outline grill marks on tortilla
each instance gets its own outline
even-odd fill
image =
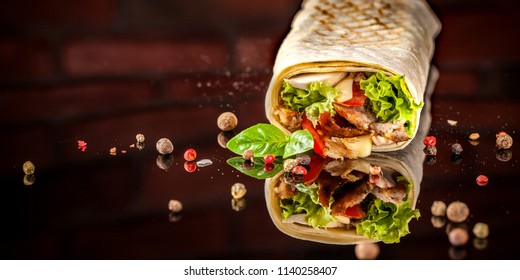
[[[316,12],[312,14],[308,20],[313,22],[305,25],[312,30],[308,38],[302,38],[302,41],[317,43],[316,37],[324,37],[320,44],[327,45],[333,45],[338,43],[352,45],[368,45],[382,47],[384,42],[384,46],[397,45],[401,44],[401,37],[404,30],[401,26],[401,22],[404,21],[405,14],[399,4],[392,5],[384,0],[376,1],[354,0],[337,3],[337,1],[323,0],[318,4],[314,8]]]

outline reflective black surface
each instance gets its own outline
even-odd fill
[[[261,67],[217,66],[201,71],[195,69],[166,74],[160,71],[138,72],[123,78],[109,74],[24,80],[7,78],[2,79],[0,167],[0,258],[5,259],[355,259],[354,246],[334,246],[294,239],[278,231],[269,217],[264,197],[264,182],[241,174],[225,162],[234,154],[219,145],[216,119],[223,111],[233,111],[240,120],[235,132],[265,121],[264,98],[271,75],[270,68],[276,47],[295,10],[289,9],[267,27],[277,30],[266,35],[253,23],[240,27],[268,39],[270,56],[256,56],[257,48],[246,49]],[[510,53],[509,67],[496,66],[492,56],[480,76],[493,77],[497,83],[488,83],[486,88],[460,86],[468,81],[453,78],[458,59],[445,55],[436,60],[440,73],[440,80],[431,100],[431,127],[428,134],[436,136],[438,155],[424,160],[421,187],[417,204],[422,218],[410,223],[410,233],[397,244],[381,244],[379,259],[516,259],[520,248],[516,240],[520,217],[518,206],[519,144],[514,143],[511,149],[497,154],[495,135],[501,131],[509,133],[515,141],[518,137],[520,104],[515,92],[516,54]],[[450,222],[439,228],[433,226],[430,208],[435,200],[464,202],[470,207],[470,216],[463,226],[470,231],[469,243],[460,247],[451,246],[446,232]],[[170,138],[175,148],[171,167],[164,171],[157,164],[158,153],[154,144],[162,137]],[[183,154],[187,148],[195,148],[199,159],[209,159],[214,163],[190,173],[185,170]],[[236,181],[247,185],[246,207],[239,212],[232,208],[231,187]],[[491,232],[485,241],[475,240],[471,230],[477,222],[487,223]],[[31,160],[36,167],[33,185],[24,184],[23,162]],[[183,202],[182,215],[171,217],[167,204],[172,198]],[[438,43],[441,52],[465,41],[445,41],[442,33]],[[451,148],[452,143],[460,143],[464,149],[459,158],[452,157]],[[483,173],[490,179],[486,186],[478,186],[475,179]],[[473,131],[480,134],[478,145],[470,144],[468,137]],[[144,148],[135,147],[137,133],[145,135]],[[229,30],[228,38],[239,39],[248,32],[232,35],[238,30]],[[83,152],[77,141],[85,141],[87,146]],[[449,23],[443,26],[448,35],[451,28]],[[210,25],[196,25],[203,30]],[[452,126],[448,120],[458,121]],[[109,151],[116,147],[115,155]]]

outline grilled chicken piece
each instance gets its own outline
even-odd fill
[[[278,119],[280,123],[290,131],[293,132],[297,130],[301,127],[302,118],[300,113],[294,110],[289,109],[279,106],[278,105],[273,112],[274,116]]]
[[[274,188],[274,192],[282,199],[288,198],[292,197],[298,193],[298,190],[292,185],[290,185],[282,181],[281,181],[279,185]]]
[[[329,112],[325,112],[320,115],[319,122],[321,128],[327,135],[337,137],[353,137],[362,135],[367,133],[364,131],[355,127],[349,126],[351,127],[340,127],[334,120],[331,116]]]
[[[390,123],[371,123],[370,128],[374,130],[375,133],[393,141],[396,142],[406,141],[410,139],[404,127],[404,123],[401,121],[394,121]]]
[[[369,112],[365,106],[348,106],[338,103],[333,103],[334,108],[338,114],[346,119],[350,123],[355,126],[359,129],[365,131],[369,131],[371,124],[376,123],[376,117],[370,112]]]
[[[401,204],[406,196],[407,195],[407,191],[406,186],[399,185],[394,187],[385,189],[378,187],[374,187],[370,192],[376,197],[386,202],[390,202],[396,204]]]
[[[355,159],[369,156],[371,154],[371,150],[372,144],[371,135],[368,134],[355,137],[345,138],[336,137],[326,138],[324,142],[325,142],[325,146],[324,155],[336,159],[342,159],[346,158],[351,159]]]
[[[371,191],[372,186],[365,181],[357,181],[352,187],[345,191],[345,193],[341,194],[339,198],[335,200],[335,201],[331,206],[331,215],[342,215],[347,208],[351,207],[360,203],[364,200]]]
[[[329,207],[330,198],[332,194],[337,188],[342,186],[345,182],[341,177],[337,177],[331,176],[331,174],[327,172],[322,172],[316,181],[318,184],[318,200],[321,205],[325,207]]]

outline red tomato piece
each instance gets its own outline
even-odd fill
[[[317,179],[321,172],[324,166],[324,158],[319,155],[316,155],[311,158],[311,160],[309,164],[309,169],[307,173],[304,177],[304,182],[305,184],[309,184],[313,182]]]
[[[346,208],[345,213],[346,216],[350,218],[361,218],[365,215],[364,214],[359,204]]]
[[[302,128],[308,130],[311,134],[313,138],[314,144],[313,148],[316,153],[323,157],[325,157],[324,153],[325,145],[320,136],[314,127],[311,121],[307,119],[304,114],[302,121]]]
[[[429,146],[435,146],[436,144],[436,138],[433,136],[428,136],[426,137],[425,137],[423,141],[424,145]]]
[[[342,103],[345,105],[350,106],[363,106],[367,97],[366,97],[364,92],[360,87],[359,82],[354,82],[352,86],[353,92],[353,97],[350,99]]]

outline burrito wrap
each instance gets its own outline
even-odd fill
[[[415,209],[420,191],[420,187],[423,175],[423,164],[425,157],[422,140],[427,134],[431,125],[431,107],[430,100],[439,76],[438,71],[435,67],[431,67],[425,91],[425,105],[421,113],[420,124],[420,128],[417,132],[417,137],[404,150],[381,153],[374,153],[364,159],[373,164],[383,167],[389,167],[399,173],[412,183],[413,187],[408,194],[411,204],[410,206]],[[343,245],[347,245],[363,243],[371,243],[376,241],[366,237],[357,233],[355,228],[348,229],[342,228],[315,229],[309,226],[293,223],[285,223],[282,217],[280,205],[280,199],[273,190],[279,184],[281,173],[276,176],[265,181],[264,191],[268,212],[275,226],[282,232],[294,238],[309,241],[330,244]]]
[[[280,91],[285,79],[300,74],[344,71],[349,72],[375,72],[380,71],[388,75],[402,75],[415,103],[419,104],[423,99],[431,61],[434,51],[434,39],[440,31],[441,24],[426,2],[422,0],[376,0],[372,1],[360,0],[343,1],[337,0],[308,0],[303,2],[302,7],[293,20],[290,31],[279,48],[273,69],[273,74],[266,96],[266,114],[269,121],[283,130],[289,133],[274,117],[273,109],[284,102],[280,99]],[[373,151],[389,151],[403,149],[412,139],[394,145],[373,147]],[[414,123],[419,124],[420,108],[416,113]],[[417,131],[418,125],[415,125],[413,136]]]

